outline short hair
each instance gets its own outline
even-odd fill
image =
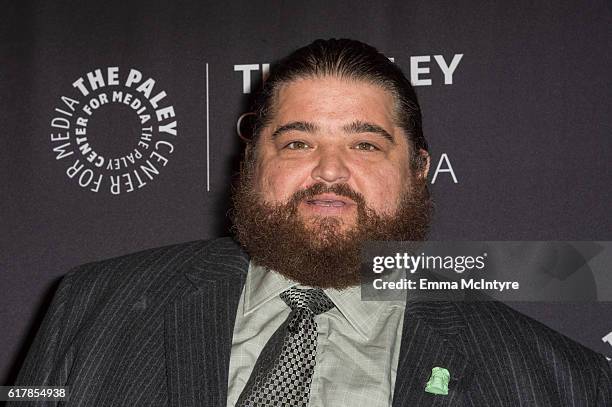
[[[425,163],[419,150],[429,151],[428,143],[423,135],[421,110],[414,89],[399,67],[375,48],[360,41],[349,39],[318,39],[310,44],[298,49],[272,66],[264,84],[255,98],[253,136],[250,143],[255,146],[262,130],[269,123],[274,112],[274,105],[277,92],[282,85],[298,79],[331,76],[349,79],[362,80],[381,87],[391,93],[395,100],[395,120],[397,125],[405,131],[412,149],[411,164],[414,168],[421,169]]]

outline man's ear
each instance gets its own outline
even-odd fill
[[[244,155],[244,160],[245,162],[249,162],[252,157],[253,151],[253,147],[252,142],[247,142],[245,146]]]
[[[254,152],[254,147],[252,142],[246,142],[245,147],[243,153],[243,157],[241,161],[240,159],[240,174],[245,173],[246,169],[247,171],[247,166],[251,166]]]
[[[429,154],[426,150],[420,148],[419,153],[419,161],[420,165],[419,167],[417,176],[421,177],[426,179],[428,175],[430,167],[431,158]]]

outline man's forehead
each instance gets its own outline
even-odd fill
[[[279,98],[296,88],[302,91],[312,88],[329,88],[333,85],[336,89],[341,85],[345,93],[351,90],[361,93],[367,90],[382,94],[392,100],[394,99],[394,95],[389,89],[382,85],[366,78],[345,77],[336,75],[306,75],[308,76],[298,77],[281,83],[275,90],[275,98],[278,102]]]
[[[314,123],[320,121],[335,121],[337,125],[344,127],[351,125],[355,127],[354,122],[372,123],[391,132],[395,116],[395,100],[391,92],[379,86],[363,80],[357,80],[334,77],[308,77],[294,80],[282,85],[275,96],[272,120],[274,127],[295,121]]]

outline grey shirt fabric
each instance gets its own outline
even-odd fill
[[[361,301],[360,287],[352,287],[344,290],[325,289],[324,291],[337,307],[315,317],[317,324],[317,355],[310,396],[310,406],[322,406],[382,407],[392,405],[406,301]],[[251,261],[236,314],[230,357],[227,406],[234,406],[249,378],[258,356],[268,340],[290,313],[290,309],[279,297],[280,293],[298,284]]]

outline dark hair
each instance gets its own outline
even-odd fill
[[[274,112],[275,97],[281,85],[300,78],[330,76],[361,80],[377,85],[392,93],[396,102],[396,122],[408,135],[412,150],[411,164],[416,168],[421,168],[424,163],[419,153],[419,149],[428,150],[428,145],[423,135],[421,110],[414,89],[399,67],[373,47],[359,41],[348,39],[333,39],[325,40],[319,39],[308,45],[298,49],[272,66],[268,77],[255,100],[255,118],[251,143],[255,145],[262,129],[268,124]]]

